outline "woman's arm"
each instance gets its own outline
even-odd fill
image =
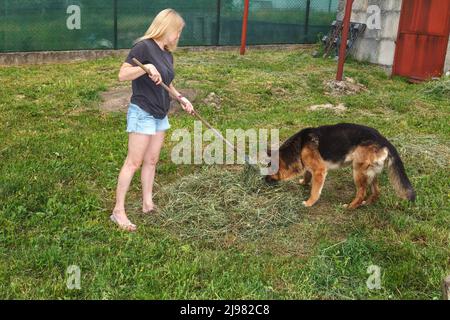
[[[125,62],[126,63],[123,63],[121,67],[118,75],[119,81],[130,81],[134,80],[138,78],[146,73],[141,67],[137,66],[136,67],[130,64]],[[161,76],[155,66],[151,64],[146,64],[145,66],[149,69],[152,74],[151,78],[157,85],[161,83],[162,79]]]
[[[119,77],[119,81],[129,81],[134,80],[145,74],[144,70],[143,70],[139,67],[135,67],[130,64],[125,62],[126,63],[123,63],[120,69],[118,77]]]
[[[172,82],[169,87],[171,89],[172,93],[176,95],[181,101],[182,102],[181,104],[183,109],[190,114],[194,114],[194,109],[190,101],[185,97],[180,94],[173,85]]]
[[[171,90],[177,97],[182,96],[176,89],[173,85],[173,84],[172,82],[169,86],[169,87]]]

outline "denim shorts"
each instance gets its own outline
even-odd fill
[[[149,135],[153,135],[157,132],[169,130],[170,126],[167,115],[162,119],[158,119],[154,117],[147,112],[142,109],[138,106],[134,104],[130,103],[128,108],[127,117],[127,133],[137,133]]]

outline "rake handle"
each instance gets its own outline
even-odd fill
[[[236,152],[237,152],[237,150],[234,145],[229,142],[220,132],[213,127],[195,110],[193,110],[194,115],[205,125],[210,129],[221,139]],[[183,101],[163,82],[161,82],[160,85],[182,105],[184,105]],[[135,58],[131,60],[138,65],[141,68],[150,76],[152,76],[152,74],[148,68]],[[249,162],[247,156],[246,157],[246,161]]]

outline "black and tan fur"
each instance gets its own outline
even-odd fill
[[[307,207],[313,206],[320,197],[328,170],[340,168],[345,165],[352,165],[354,181],[356,186],[356,195],[352,202],[345,206],[350,209],[355,209],[364,204],[368,205],[378,200],[380,193],[377,177],[382,171],[386,160],[388,167],[390,180],[399,197],[411,201],[415,201],[415,192],[407,176],[401,159],[395,147],[375,129],[361,125],[343,123],[339,124],[304,129],[288,139],[277,151],[279,160],[279,168],[278,172],[265,178],[268,183],[287,179],[303,174],[302,184],[312,184],[310,198],[302,203]],[[366,198],[367,191],[370,190],[370,195]]]

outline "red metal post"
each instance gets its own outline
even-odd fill
[[[342,81],[344,65],[346,56],[346,51],[350,21],[352,9],[353,4],[354,0],[347,0],[346,3],[345,13],[343,23],[341,41],[339,53],[339,57],[337,74],[336,79],[338,81]]]
[[[248,20],[249,8],[249,0],[245,0],[244,7],[244,11],[242,28],[241,43],[240,54],[243,55],[245,54],[246,47],[247,29]]]

